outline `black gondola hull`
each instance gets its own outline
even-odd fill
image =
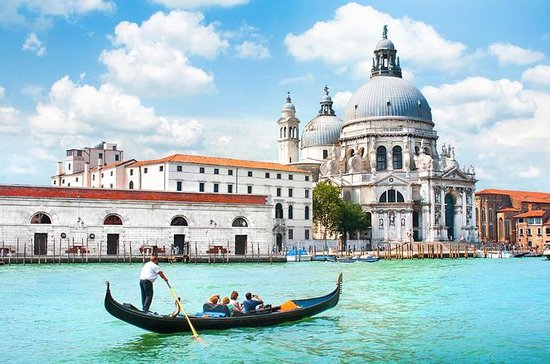
[[[318,314],[333,307],[338,303],[342,285],[342,275],[340,273],[336,289],[327,295],[310,299],[292,300],[300,307],[290,311],[278,311],[266,313],[260,313],[242,316],[220,317],[188,316],[196,331],[209,330],[220,330],[243,327],[267,326],[296,321]],[[118,303],[111,294],[108,281],[104,304],[107,311],[116,318],[148,331],[159,333],[168,333],[187,332],[191,330],[185,317],[176,317],[148,314],[130,305]]]

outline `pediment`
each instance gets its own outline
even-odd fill
[[[404,179],[393,174],[391,174],[382,177],[374,182],[375,187],[376,186],[402,186],[407,185],[410,183],[408,181]]]
[[[442,176],[443,179],[451,180],[466,181],[470,181],[471,179],[463,172],[459,169],[457,168],[453,168],[448,171],[445,172]]]

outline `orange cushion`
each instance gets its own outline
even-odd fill
[[[299,306],[294,303],[295,302],[289,300],[281,304],[280,309],[280,311],[290,311],[299,308]]]

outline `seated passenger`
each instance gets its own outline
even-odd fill
[[[239,295],[237,291],[232,291],[230,301],[235,311],[243,312],[243,308],[242,306],[238,301],[238,295]]]
[[[227,296],[222,299],[222,304],[226,306],[228,306],[227,307],[229,311],[230,315],[233,314],[234,310],[234,306],[230,303],[230,300]]]
[[[257,295],[253,295],[249,292],[248,291],[245,295],[246,299],[243,303],[244,311],[245,313],[249,313],[252,311],[262,307],[263,305],[263,300]]]
[[[210,297],[208,302],[214,306],[220,303],[220,296],[219,294],[215,294]]]

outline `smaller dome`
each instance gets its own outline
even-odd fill
[[[288,93],[288,95],[286,99],[286,103],[283,106],[282,111],[289,110],[296,111],[295,108],[294,104],[292,102],[290,97],[290,93]]]
[[[301,148],[305,148],[320,145],[332,145],[337,144],[342,130],[343,122],[341,119],[334,115],[329,115],[321,114],[312,119],[305,127],[301,139]]]
[[[381,39],[377,44],[375,50],[389,49],[394,50],[395,48],[393,43],[391,40],[384,38],[385,39]]]

